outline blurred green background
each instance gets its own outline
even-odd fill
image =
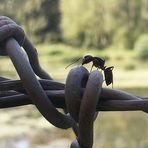
[[[147,96],[148,84],[148,15],[148,4],[147,0],[78,0],[37,0],[33,1],[27,0],[0,0],[0,15],[5,15],[10,17],[23,27],[38,51],[41,65],[47,72],[51,74],[54,79],[58,81],[65,82],[66,77],[68,72],[72,66],[67,69],[65,67],[80,57],[82,57],[87,54],[104,57],[106,61],[107,66],[114,66],[113,75],[114,73],[114,88],[125,90],[134,94],[137,95]],[[27,106],[21,107],[0,110],[0,129],[1,133],[0,138],[0,148],[30,148],[63,147],[68,148],[71,142],[75,138],[70,129],[66,131],[55,128],[44,119],[33,106]],[[148,122],[148,115],[142,112],[101,112],[95,124],[94,144],[94,148],[148,148],[148,132],[147,128]],[[0,57],[0,76],[7,77],[13,79],[19,79],[12,64],[8,57]],[[73,65],[80,65],[79,61]],[[88,63],[88,70],[91,65]]]

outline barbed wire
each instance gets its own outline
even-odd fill
[[[31,104],[35,105],[41,113],[50,123],[59,128],[65,129],[72,128],[77,138],[71,143],[71,148],[91,148],[93,144],[93,123],[97,116],[96,112],[103,111],[142,111],[148,114],[148,99],[143,97],[134,95],[121,90],[106,88],[102,88],[103,78],[101,73],[97,70],[95,70],[90,73],[82,66],[78,66],[71,69],[67,77],[65,84],[53,80],[41,67],[38,59],[37,52],[29,41],[26,36],[24,43],[29,60],[29,62],[16,40],[12,38],[8,40],[5,47],[8,55],[12,61],[15,68],[21,80],[12,80],[4,77],[0,77],[0,108],[6,108],[19,106]],[[60,112],[55,108],[61,108],[65,110],[65,114]],[[40,80],[36,78],[35,74],[39,76]]]

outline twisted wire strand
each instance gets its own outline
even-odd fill
[[[34,71],[36,75],[43,79],[51,79],[52,81],[52,78],[41,66],[39,62],[38,55],[37,51],[22,28],[13,21],[13,20],[6,16],[0,16],[0,28],[1,26],[0,33],[0,41],[2,41],[1,44],[4,44],[4,40],[10,38],[10,37],[14,37],[25,50],[28,56],[30,64]],[[0,55],[8,55],[6,51],[4,50],[0,50]]]
[[[143,111],[148,112],[148,99],[145,97],[138,97],[126,92],[119,90],[104,88],[102,88],[99,101],[96,108],[97,111],[135,111],[139,110]],[[30,97],[27,95],[17,92],[16,85],[18,82],[21,87],[17,88],[23,90],[24,89],[22,84],[21,80],[15,80],[17,81],[11,80],[6,81],[6,80],[6,78],[2,78],[1,76],[1,80],[5,80],[5,81],[0,81],[0,108],[5,108],[18,106],[25,105],[33,104]],[[48,99],[53,103],[55,107],[60,108],[66,109],[65,98],[65,92],[63,88],[66,86],[62,83],[57,83],[53,81],[46,80],[45,82],[43,79],[44,83],[42,85],[44,89],[46,84],[47,85],[52,86],[54,83],[54,86],[56,89],[48,88],[48,90],[44,90],[47,95],[48,95]],[[86,88],[81,88],[82,93],[82,95],[85,89]],[[3,84],[5,84],[5,88],[2,88]],[[6,89],[7,87],[8,84],[8,89]],[[40,82],[43,80],[39,80]],[[13,86],[12,84],[13,81]],[[10,88],[11,85],[11,90]]]
[[[78,141],[81,147],[90,148],[92,147],[93,143],[93,133],[94,117],[96,112],[96,108],[99,98],[100,100],[100,95],[103,82],[103,78],[102,73],[97,70],[91,71],[86,85],[86,88],[83,95],[80,108],[79,115],[79,130]]]
[[[68,75],[66,80],[65,91],[65,98],[67,109],[70,114],[74,119],[77,123],[79,119],[79,114],[80,106],[82,98],[82,92],[81,88],[86,86],[84,85],[86,85],[89,74],[88,70],[82,66],[78,67],[71,69]]]
[[[65,129],[72,127],[76,123],[74,123],[73,119],[66,115],[62,114],[56,109],[48,98],[42,87],[39,82],[38,82],[32,69],[29,63],[16,40],[12,38],[10,38],[6,43],[6,47],[5,47],[8,54],[13,63],[13,64],[16,69],[19,76],[22,81],[24,87],[26,91],[29,95],[30,96],[32,101],[44,117],[52,124],[57,127]]]
[[[27,94],[26,90],[24,88],[21,80],[17,80],[3,79],[3,80],[0,84],[0,90],[2,91],[6,91],[13,90]],[[38,80],[44,90],[63,90],[65,86],[63,83],[61,83],[51,80],[42,79]]]

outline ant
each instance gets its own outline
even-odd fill
[[[109,67],[106,67],[105,64],[105,59],[104,59],[100,57],[94,57],[90,55],[87,55],[83,57],[82,61],[82,65],[87,64],[91,62],[93,63],[90,71],[92,71],[92,68],[95,67],[98,69],[96,70],[100,69],[103,70],[105,78],[105,81],[107,86],[111,84],[112,84],[112,88],[113,86],[113,75],[112,71],[114,67],[113,66]],[[78,59],[66,67],[66,68],[73,64],[74,63],[80,60],[82,58],[80,58]]]
[[[93,62],[92,66],[90,71],[92,71],[93,66],[94,66],[98,69],[97,70],[99,69],[104,70],[105,60],[102,58],[98,57],[94,57],[90,55],[88,55],[84,56],[84,58],[82,60],[82,65],[87,64],[91,62]]]
[[[105,81],[107,86],[111,84],[112,82],[112,88],[113,86],[113,75],[112,71],[114,67],[113,66],[109,67],[104,66],[105,64],[105,60],[102,58],[98,57],[94,57],[90,55],[86,55],[82,60],[82,65],[92,62],[93,63],[91,69],[91,71],[94,65],[97,69],[100,69],[104,71]]]

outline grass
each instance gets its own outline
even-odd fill
[[[148,70],[146,69],[147,65],[147,62],[141,61],[137,58],[136,52],[132,50],[115,49],[113,48],[100,51],[100,50],[91,49],[91,50],[84,48],[79,48],[73,47],[66,45],[60,44],[56,45],[54,44],[52,45],[38,45],[37,48],[39,53],[41,65],[43,66],[45,70],[49,72],[56,80],[65,81],[67,73],[72,67],[76,65],[80,65],[81,61],[75,63],[66,69],[65,68],[65,67],[81,57],[82,57],[87,54],[90,54],[96,56],[100,56],[106,59],[106,65],[109,66],[114,66],[114,71],[113,69],[114,77],[114,86],[117,88],[130,87],[147,87],[148,85],[147,81],[148,79],[147,74],[148,76]],[[88,64],[87,67],[90,68],[91,64]],[[142,83],[139,83],[139,79],[140,81]]]
[[[137,58],[137,54],[135,51],[131,50],[116,49],[112,47],[112,48],[104,50],[99,50],[82,48],[74,47],[62,44],[56,44],[48,45],[50,44],[45,44],[43,45],[37,45],[37,49],[39,54],[39,59],[42,66],[55,80],[64,82],[69,71],[73,66],[79,65],[81,64],[81,60],[78,61],[66,69],[65,70],[66,66],[72,63],[78,59],[83,57],[84,55],[89,54],[96,56],[100,56],[106,59],[106,65],[109,66],[114,66],[113,75],[114,73],[114,88],[123,88],[144,87],[148,87],[148,78],[147,61],[141,61]],[[13,66],[13,65],[8,57],[3,57],[1,58],[0,59],[0,70],[1,76],[4,76],[9,77],[14,79],[18,79],[18,75],[17,75]],[[87,64],[89,65],[86,65],[89,70],[92,64]]]

